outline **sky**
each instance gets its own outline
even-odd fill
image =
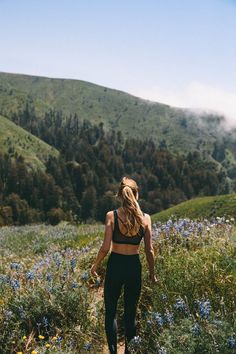
[[[236,124],[236,0],[0,0],[0,71],[45,76],[59,78],[70,78],[83,80],[130,93],[147,99],[165,103],[175,106],[214,110],[226,115],[229,122]]]

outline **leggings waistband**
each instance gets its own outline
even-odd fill
[[[127,267],[131,266],[132,269],[133,267],[134,266],[141,265],[141,262],[139,254],[133,254],[129,255],[117,253],[112,251],[108,259],[108,264],[117,267],[122,267],[123,269],[123,266]]]
[[[110,257],[115,258],[139,258],[139,253],[135,254],[128,255],[126,254],[122,254],[112,251],[111,250]]]

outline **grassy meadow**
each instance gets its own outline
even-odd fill
[[[99,269],[99,279],[92,278],[89,272],[103,238],[104,225],[87,225],[75,226],[62,223],[56,226],[40,225],[5,227],[0,228],[0,248],[1,252],[0,275],[0,331],[1,353],[29,353],[33,354],[56,353],[106,353],[105,347],[103,285],[107,256]],[[155,253],[155,267],[159,282],[154,285],[149,282],[143,243],[141,243],[140,255],[143,267],[142,290],[137,315],[137,335],[130,344],[131,353],[147,353],[169,354],[188,353],[236,353],[236,316],[235,312],[236,284],[236,231],[233,218],[229,219],[218,217],[210,220],[204,219],[170,219],[165,222],[153,222],[153,241]],[[118,303],[117,316],[120,342],[124,341],[123,334],[123,309],[121,296]]]

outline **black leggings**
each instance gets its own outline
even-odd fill
[[[104,284],[105,319],[105,329],[110,353],[117,353],[117,325],[116,316],[117,302],[121,292],[122,285],[124,284],[124,307],[125,341],[125,353],[128,354],[127,344],[136,334],[136,326],[135,319],[137,306],[141,290],[141,283],[142,267],[139,254],[129,255],[125,255],[113,252],[111,252],[108,260]]]

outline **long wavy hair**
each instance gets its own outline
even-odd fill
[[[117,195],[121,200],[122,202],[122,206],[125,212],[126,216],[126,220],[124,223],[128,232],[125,233],[131,236],[132,231],[138,232],[140,228],[140,226],[143,226],[143,214],[137,200],[139,189],[137,184],[134,180],[127,177],[123,177],[120,183],[119,189]]]

